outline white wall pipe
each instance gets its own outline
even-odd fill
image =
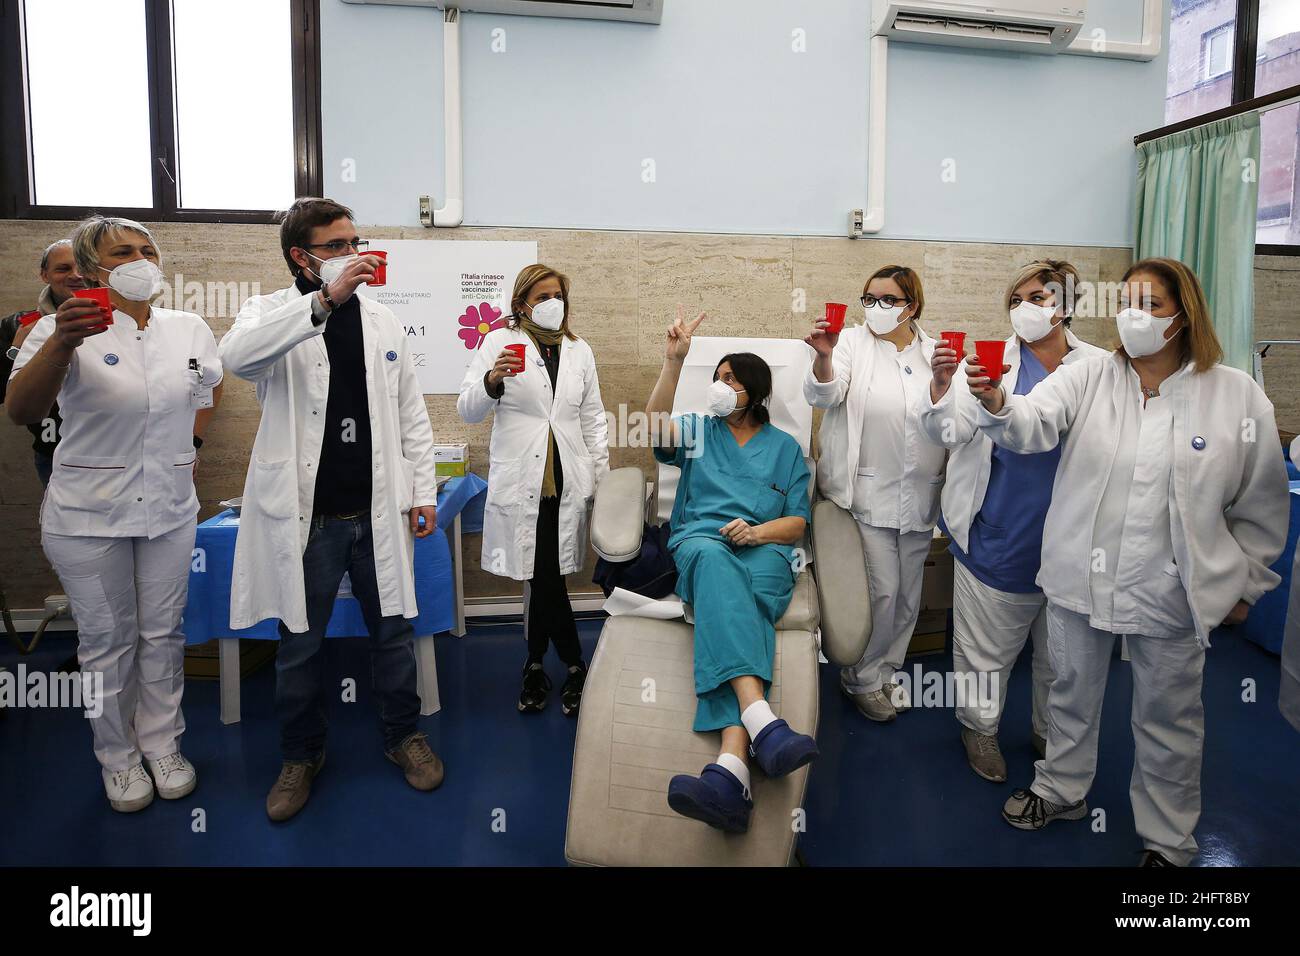
[[[1108,39],[1096,39],[1082,34],[1061,52],[1071,54],[1148,61],[1158,56],[1161,51],[1165,0],[1145,0],[1143,18],[1143,29],[1141,41],[1135,42],[1113,42]]]
[[[885,199],[888,51],[889,41],[887,35],[872,36],[870,56],[870,81],[868,127],[868,201],[861,230],[865,234],[879,233],[884,226]]]
[[[444,12],[443,42],[444,50],[444,138],[445,196],[444,205],[433,212],[433,226],[438,227],[459,227],[463,222],[464,214],[461,94],[460,36],[459,9],[449,6]]]

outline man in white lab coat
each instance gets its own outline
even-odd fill
[[[416,790],[430,791],[442,783],[443,767],[418,728],[419,707],[411,618],[416,617],[412,536],[426,537],[435,527],[436,483],[431,426],[402,329],[388,308],[356,292],[374,277],[379,259],[365,255],[350,209],[326,199],[298,199],[281,220],[281,246],[296,282],[286,289],[247,300],[219,348],[226,369],[255,383],[262,412],[245,486],[232,580],[231,627],[240,628],[278,617],[281,642],[277,657],[276,708],[281,727],[282,770],[267,799],[267,814],[277,822],[294,816],[305,804],[324,759],[327,699],[320,647],[341,580],[347,572],[370,632],[372,680],[382,719],[386,753]]]

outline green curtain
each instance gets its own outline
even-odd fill
[[[1163,137],[1138,146],[1137,216],[1135,250],[1137,258],[1166,257],[1180,260],[1195,271],[1205,290],[1215,328],[1224,349],[1224,363],[1250,373],[1252,367],[1253,329],[1253,277],[1260,151],[1259,113],[1252,112]]]

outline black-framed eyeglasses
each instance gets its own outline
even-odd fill
[[[325,243],[304,245],[308,249],[319,248],[328,249],[332,254],[337,255],[345,254],[350,248],[360,254],[367,251],[370,244],[368,240],[359,239],[350,241],[341,239]]]
[[[860,297],[861,304],[866,308],[875,308],[878,304],[891,309],[899,305],[904,305],[909,304],[911,300],[906,298],[901,298],[890,295],[878,297],[870,295],[864,295]]]

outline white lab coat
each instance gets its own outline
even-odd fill
[[[1252,604],[1281,580],[1269,567],[1284,548],[1288,519],[1287,480],[1271,403],[1253,379],[1239,370],[1217,365],[1203,373],[1189,374],[1174,395],[1171,524],[1174,563],[1191,607],[1198,641],[1207,645],[1209,632],[1220,624],[1240,599]],[[1044,531],[1043,561],[1037,581],[1051,602],[1082,615],[1091,614],[1090,573],[1094,525],[1117,451],[1124,408],[1132,399],[1127,358],[1117,352],[1106,358],[1064,365],[1025,396],[1008,396],[1003,410],[994,417],[981,405],[976,420],[998,445],[1020,453],[1046,451],[1061,443],[1062,453]]]
[[[554,433],[564,480],[559,510],[559,562],[562,575],[577,572],[585,562],[588,509],[597,485],[608,470],[607,424],[592,351],[586,341],[563,338],[554,393],[542,357],[526,333],[516,327],[503,327],[488,334],[478,349],[461,384],[457,408],[464,421],[473,425],[495,411],[489,454],[488,492],[484,510],[482,567],[493,574],[523,581],[533,577],[537,520],[547,449],[548,429]],[[525,371],[506,379],[504,394],[499,402],[486,393],[483,380],[505,345],[526,344]]]
[[[873,524],[913,530],[932,530],[938,514],[938,503],[943,481],[942,461],[934,473],[924,468],[908,467],[912,455],[904,448],[899,448],[897,460],[879,462],[873,481],[857,481],[863,429],[867,411],[868,392],[878,352],[871,330],[864,325],[844,330],[832,354],[834,377],[828,384],[817,381],[811,364],[804,382],[804,396],[811,406],[826,409],[819,432],[820,444],[816,481],[823,496],[856,515],[869,518]],[[896,489],[901,481],[908,483],[903,499],[913,504],[908,515],[898,514],[898,499],[892,496],[886,501],[863,500],[872,488]],[[922,368],[915,371],[928,382],[936,341],[914,322],[920,340]]]
[[[329,361],[323,334],[330,319],[318,326],[312,322],[311,299],[294,286],[246,301],[218,349],[226,369],[255,383],[262,413],[245,484],[239,534],[236,542],[231,601],[231,627],[244,628],[268,618],[279,618],[292,633],[307,630],[302,556],[308,539],[329,388]],[[381,614],[416,617],[412,537],[407,514],[412,507],[436,505],[436,483],[432,429],[402,329],[387,307],[359,295],[372,441],[373,473],[371,525]]]
[[[991,471],[993,441],[977,427],[977,419],[980,403],[966,384],[965,359],[956,372],[948,390],[939,403],[928,402],[921,412],[921,426],[930,440],[950,450],[942,496],[942,515],[950,536],[964,552],[969,552],[969,530],[983,504]],[[1006,342],[1005,362],[1011,369],[1002,377],[1006,395],[1014,394],[1020,365],[1020,338],[1013,334]],[[1067,328],[1065,333],[1070,350],[1063,359],[1065,365],[1108,354],[1105,350],[1080,340]]]

